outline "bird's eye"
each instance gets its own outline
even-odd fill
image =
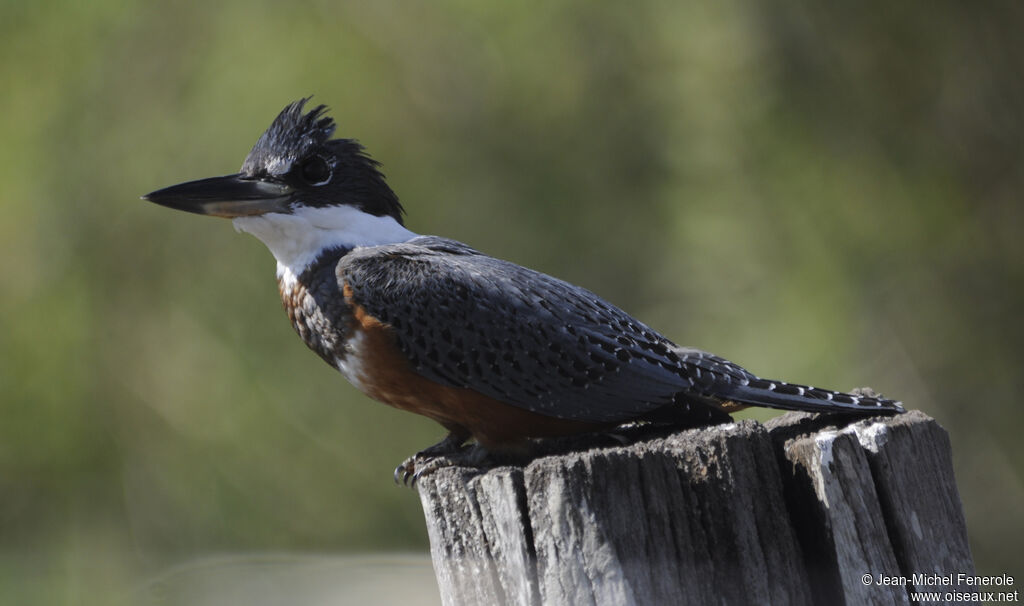
[[[310,185],[321,185],[327,183],[331,177],[331,168],[326,159],[318,155],[314,155],[304,160],[299,167],[299,174],[304,182]]]

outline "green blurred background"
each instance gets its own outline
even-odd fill
[[[292,332],[276,293],[273,258],[256,239],[235,234],[228,222],[168,211],[137,199],[140,194],[184,180],[235,172],[260,133],[285,104],[307,94],[331,106],[341,136],[359,138],[383,165],[415,231],[445,236],[586,286],[681,342],[726,355],[762,375],[838,388],[869,385],[937,418],[952,436],[957,476],[979,572],[1019,574],[1024,531],[1022,412],[1024,221],[1024,15],[1019,2],[849,3],[725,1],[712,3],[545,1],[517,2],[38,2],[0,3],[0,591],[0,604],[130,604],[137,588],[170,568],[218,554],[424,552],[427,544],[418,497],[391,484],[390,471],[403,457],[443,435],[434,423],[370,402],[309,351]]]

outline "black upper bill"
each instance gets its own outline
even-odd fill
[[[282,184],[252,179],[245,179],[236,174],[192,181],[157,190],[141,198],[174,209],[201,214],[225,217],[234,217],[256,215],[272,212],[288,212],[288,198],[292,191],[290,187]]]

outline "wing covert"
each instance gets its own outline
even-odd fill
[[[347,284],[356,303],[393,328],[399,346],[418,373],[441,384],[470,388],[508,404],[550,416],[590,422],[619,422],[671,403],[678,392],[693,386],[680,370],[685,353],[662,336],[590,292],[547,275],[482,254],[458,242],[435,237],[418,237],[405,243],[354,250],[337,264],[339,283]]]

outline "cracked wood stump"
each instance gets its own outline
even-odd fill
[[[444,605],[635,604],[906,604],[913,585],[864,584],[864,576],[973,573],[963,514],[953,476],[948,435],[934,420],[915,410],[902,416],[865,419],[789,413],[764,425],[751,421],[645,438],[629,446],[595,446],[594,437],[549,443],[550,453],[521,466],[483,470],[450,466],[422,479],[418,485],[430,537],[432,557]],[[919,590],[952,592],[957,588],[930,585]]]

